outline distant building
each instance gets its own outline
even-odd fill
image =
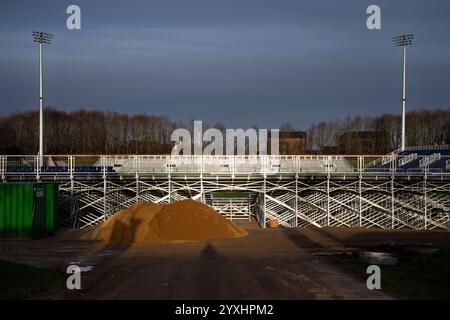
[[[307,138],[307,133],[303,131],[290,131],[288,132],[279,132],[279,150],[281,155],[301,155],[306,154]]]

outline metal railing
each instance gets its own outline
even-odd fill
[[[386,175],[393,174],[423,175],[430,174],[450,175],[450,169],[448,165],[450,156],[433,157],[434,161],[429,161],[429,157],[425,156],[409,159],[409,155],[390,155],[388,160],[385,156],[319,156],[315,155],[281,156],[182,156],[160,155],[50,155],[44,156],[42,166],[39,166],[38,157],[33,155],[2,155],[0,159],[0,173],[3,180],[9,176],[20,175],[35,175],[39,177],[45,175],[64,176],[89,175],[93,176],[162,174],[166,175],[189,174],[237,175],[242,174],[255,175],[300,174],[382,174]]]

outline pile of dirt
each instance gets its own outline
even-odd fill
[[[220,239],[242,237],[247,235],[246,231],[230,222],[209,206],[191,199],[169,204],[139,203],[119,212],[100,225],[82,237],[85,239],[98,240],[108,243],[117,244],[129,244],[186,240],[205,240]]]

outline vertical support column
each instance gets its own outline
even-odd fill
[[[391,173],[394,175],[396,171],[396,157],[393,155],[391,155]]]
[[[70,181],[70,186],[71,196],[73,196],[74,190],[74,158],[73,156],[69,156],[68,159],[68,166]]]
[[[327,183],[326,185],[327,187],[327,226],[330,226],[330,170],[330,156],[328,156],[326,161]]]
[[[204,164],[203,160],[204,156],[202,155],[200,155],[200,188],[201,196],[200,198],[202,203],[203,203],[207,202],[205,200],[204,187],[203,174],[204,168]]]
[[[250,199],[250,195],[248,195],[247,198],[248,214],[248,221],[251,221],[251,206]]]
[[[265,228],[266,228],[266,176],[264,172],[263,181],[263,216],[262,227]]]
[[[363,156],[358,156],[358,171],[360,174],[361,175],[364,171],[364,167],[365,161],[363,160],[365,160]]]
[[[39,154],[38,162],[38,166],[41,167],[43,166],[43,111],[43,98],[44,100],[43,93],[43,71],[42,50],[42,42],[39,42],[39,85],[40,83],[39,90],[39,102],[40,106],[39,119],[39,151],[38,156]]]
[[[390,168],[391,172],[391,228],[394,229],[395,227],[395,183],[396,163],[396,157],[393,155],[391,155],[391,163]]]
[[[171,201],[171,164],[172,166],[171,156],[168,157],[169,161],[168,166],[167,165],[168,171],[168,202],[170,205]]]
[[[295,176],[295,206],[294,204],[295,212],[295,227],[298,227],[298,174],[296,171]]]
[[[107,195],[107,180],[106,169],[107,171],[106,164],[106,158],[107,157],[103,156],[101,158],[102,165],[103,181],[103,221],[107,220],[106,219],[107,211],[107,203],[106,199]]]
[[[231,199],[229,199],[229,208],[230,220],[233,221],[233,204]]]
[[[358,206],[359,212],[359,227],[363,226],[362,225],[362,176],[360,173],[359,178],[359,183],[358,187],[359,195],[359,202]]]
[[[393,170],[391,177],[391,229],[394,229],[395,225],[395,187],[394,182],[395,184],[394,172]]]
[[[70,208],[71,212],[70,213],[72,217],[73,215],[73,228],[76,228],[77,224],[78,213],[77,202],[78,200],[74,198],[74,165],[75,161],[74,160],[74,156],[68,156],[68,170],[70,181]]]
[[[330,226],[330,177],[331,176],[327,175],[327,185],[326,183],[327,189],[326,187],[327,195],[327,226]]]
[[[40,162],[40,157],[35,157],[35,161],[36,175],[36,180],[39,181],[40,181],[40,172],[41,168],[40,164],[41,160]]]
[[[205,198],[204,187],[203,175],[201,172],[200,177],[200,190],[201,196],[200,198],[202,203],[205,203],[206,202]]]
[[[139,181],[140,163],[140,158],[139,156],[135,156],[135,182],[136,186],[135,193],[135,202],[138,203],[139,203]]]
[[[6,180],[6,174],[5,176],[6,168],[6,156],[1,156],[0,159],[1,159],[0,162],[0,166],[2,182],[5,182]]]
[[[427,174],[425,169],[425,172],[423,184],[423,188],[424,210],[424,225],[426,231],[428,227],[428,222],[427,205]]]
[[[357,158],[359,159],[358,164],[359,162],[359,177],[358,186],[359,202],[358,206],[359,212],[359,227],[363,226],[362,225],[362,174],[364,167],[364,159],[361,155]]]
[[[401,149],[402,153],[405,149],[406,141],[406,131],[405,127],[406,117],[406,45],[403,45],[403,68],[402,97],[402,123],[401,144]]]

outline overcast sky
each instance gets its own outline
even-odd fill
[[[414,45],[408,50],[408,108],[450,108],[450,0],[397,0],[393,1],[337,0],[192,0],[38,1],[2,0],[0,11],[0,80],[1,114],[38,108],[38,52],[30,34],[34,30],[50,32],[55,35],[54,43],[44,48],[46,104],[68,111],[80,108],[111,110],[134,114],[141,113],[166,115],[175,120],[223,121],[228,127],[248,127],[255,124],[269,128],[278,127],[283,121],[291,121],[299,129],[305,129],[313,122],[351,115],[377,115],[387,112],[400,113],[402,49],[393,47],[391,37],[403,33],[415,33]],[[382,30],[373,31],[366,29],[366,9],[371,4],[378,4],[382,10]],[[66,25],[66,9],[71,3],[81,6],[81,30],[67,30]]]

